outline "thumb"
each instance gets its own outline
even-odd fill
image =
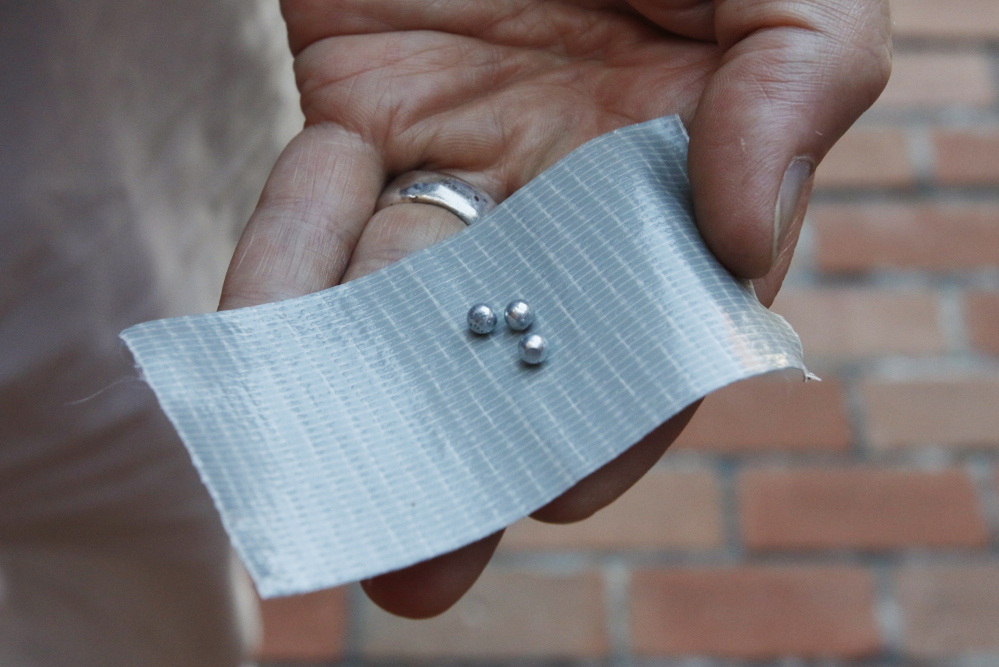
[[[738,276],[779,283],[783,276],[770,276],[771,271],[784,271],[802,218],[815,167],[836,140],[873,103],[886,84],[890,69],[890,20],[887,0],[715,0],[715,33],[724,53],[720,66],[706,88],[690,126],[689,171],[701,233],[719,260]]]

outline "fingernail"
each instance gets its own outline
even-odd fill
[[[776,261],[779,250],[794,220],[808,180],[812,176],[815,166],[814,161],[808,157],[799,156],[792,159],[784,174],[777,199],[773,234],[772,259]]]

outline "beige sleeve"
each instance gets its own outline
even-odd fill
[[[116,337],[121,328],[146,319],[214,309],[230,251],[278,151],[301,124],[278,5],[270,0],[169,1],[41,0],[0,5],[0,146],[0,436],[0,665],[148,665],[236,665],[246,651],[248,623],[238,621],[235,581],[241,580],[216,514],[184,450]]]

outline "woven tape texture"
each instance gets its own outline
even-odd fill
[[[692,402],[729,383],[764,372],[802,367],[799,339],[784,320],[763,308],[746,286],[727,273],[706,249],[694,225],[686,165],[686,135],[677,117],[668,117],[606,134],[582,146],[513,195],[484,220],[445,241],[367,277],[305,297],[245,309],[142,323],[121,334],[183,440],[221,512],[229,534],[264,597],[311,591],[393,570],[457,548],[502,528],[550,501]],[[472,303],[489,302],[498,310],[515,298],[527,299],[538,315],[531,330],[547,337],[553,350],[545,364],[530,368],[517,360],[518,335],[501,326],[488,337],[469,333],[464,316]]]

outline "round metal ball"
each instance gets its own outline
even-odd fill
[[[472,306],[468,312],[467,317],[468,328],[474,333],[482,335],[490,333],[494,330],[497,324],[497,316],[491,307],[483,302]]]
[[[507,326],[512,330],[517,331],[522,331],[527,329],[534,323],[534,311],[528,303],[522,300],[515,300],[506,306],[504,315]]]
[[[549,352],[549,348],[547,340],[541,334],[525,334],[521,339],[519,345],[519,356],[522,361],[528,364],[535,365],[542,363],[548,358]]]

